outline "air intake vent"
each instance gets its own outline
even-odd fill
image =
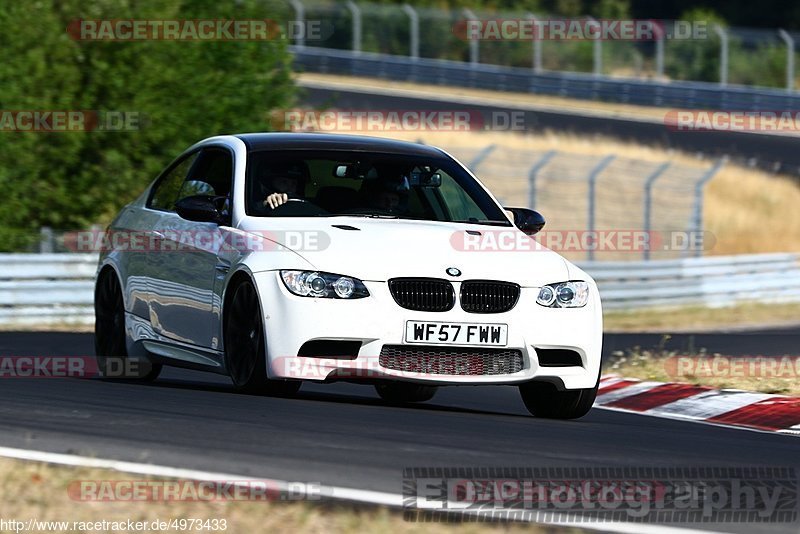
[[[464,311],[472,313],[500,313],[509,311],[516,305],[520,294],[520,286],[516,284],[507,282],[483,280],[472,280],[461,283],[460,302]]]
[[[452,284],[446,280],[431,278],[397,278],[389,281],[389,289],[394,299],[401,307],[411,310],[433,312],[444,312],[453,308],[455,301],[455,295]]]
[[[396,345],[383,345],[378,362],[382,367],[412,373],[443,375],[465,375],[476,376],[512,374],[523,370],[523,358],[521,350],[474,347],[439,347]]]
[[[540,367],[560,367],[581,366],[583,365],[581,357],[579,353],[575,351],[567,349],[547,349],[535,348]]]

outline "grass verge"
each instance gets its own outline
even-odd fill
[[[71,483],[78,481],[160,480],[156,478],[125,474],[117,471],[89,468],[76,468],[4,458],[0,458],[0,480],[3,490],[3,520],[69,521],[69,529],[55,528],[50,532],[89,531],[97,528],[75,528],[72,522],[116,522],[182,519],[225,519],[227,528],[216,532],[237,533],[272,532],[336,533],[376,532],[411,533],[470,533],[522,531],[540,533],[557,531],[552,528],[518,524],[406,522],[402,518],[402,513],[384,508],[330,503],[249,501],[207,502],[120,501],[106,502],[73,500],[68,492]],[[105,532],[116,532],[107,528]]]
[[[545,108],[555,111],[562,111],[597,114],[617,118],[649,119],[655,121],[663,120],[668,109],[656,107],[587,100],[581,100],[555,96],[515,92],[503,92],[479,89],[433,85],[408,82],[389,81],[365,77],[352,77],[337,75],[314,73],[300,73],[295,76],[299,86],[322,86],[333,89],[353,87],[363,90],[371,88],[425,98],[437,95],[441,97],[468,99],[507,106],[512,104]]]
[[[731,358],[720,355],[712,355],[701,351],[698,355],[688,356],[676,351],[665,350],[662,346],[670,336],[664,336],[661,346],[651,349],[632,348],[623,353],[615,353],[604,371],[626,377],[649,381],[666,382],[681,382],[721,389],[733,389],[776,394],[800,396],[800,383],[797,372],[800,367],[800,359],[795,357],[777,358]],[[687,362],[689,371],[681,371],[681,361]],[[696,365],[702,360],[705,365]],[[755,372],[747,371],[755,368]]]

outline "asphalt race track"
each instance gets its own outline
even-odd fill
[[[168,368],[157,382],[146,385],[89,379],[25,378],[5,379],[0,388],[0,446],[86,455],[267,478],[309,482],[398,493],[402,490],[402,468],[415,466],[662,467],[800,466],[798,437],[646,417],[597,409],[579,421],[566,422],[535,419],[528,415],[514,387],[475,387],[443,388],[432,402],[410,407],[389,406],[381,401],[370,387],[352,384],[304,385],[297,399],[258,397],[234,393],[227,377]],[[91,333],[0,333],[0,356],[80,356],[93,354]],[[797,532],[797,523],[762,525],[729,524],[724,529],[733,532]],[[612,336],[618,347],[625,343]]]

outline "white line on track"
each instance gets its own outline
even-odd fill
[[[78,467],[109,469],[127,473],[169,478],[203,481],[239,481],[243,483],[255,479],[245,476],[125,461],[94,458],[74,455],[5,447],[0,447],[0,457]],[[623,534],[651,533],[656,534],[688,534],[692,533],[717,534],[716,531],[637,523],[594,523],[572,522],[555,520],[539,523],[549,525]],[[327,498],[351,502],[400,508],[403,504],[403,495],[399,494],[333,486],[320,486],[321,494]],[[281,480],[258,478],[259,482],[268,482],[283,490],[291,487],[292,483]]]

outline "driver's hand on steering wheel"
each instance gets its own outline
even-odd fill
[[[266,197],[262,203],[263,206],[268,206],[269,208],[274,209],[288,202],[288,195],[285,193],[272,193]]]

